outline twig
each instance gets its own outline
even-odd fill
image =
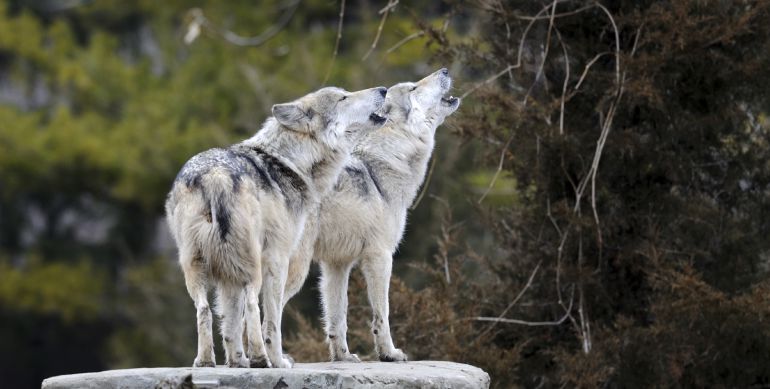
[[[555,281],[558,299],[559,304],[563,305],[563,300],[561,290],[561,284],[560,280],[561,272],[561,261],[563,254],[565,244],[569,235],[569,229],[562,235],[560,244],[557,251],[557,256],[556,277]]]
[[[594,4],[590,4],[574,10],[553,15],[553,18],[559,18],[574,15],[594,7]],[[552,18],[550,17],[528,16],[523,16],[514,14],[513,17],[522,20],[531,20],[529,21],[538,20],[546,20]]]
[[[608,17],[613,27],[615,37],[616,69],[616,85],[620,86],[620,56],[619,58],[620,50],[620,44],[619,33],[617,25],[612,15],[607,8],[600,3],[596,2],[594,5],[602,9]]]
[[[559,320],[551,321],[529,321],[517,319],[512,319],[495,317],[491,317],[481,316],[472,318],[472,320],[477,321],[495,322],[498,323],[515,324],[529,326],[558,326],[571,317],[571,312],[573,304],[574,298],[574,286],[573,289],[573,294],[570,300],[569,306],[565,309],[565,313]]]
[[[556,7],[558,0],[554,0],[550,5],[551,11],[551,15],[549,19],[549,24],[546,37],[545,48],[544,46],[541,62],[536,73],[535,78],[532,84],[525,95],[523,101],[523,105],[526,105],[528,99],[530,94],[537,82],[541,77],[544,70],[544,66],[548,56],[550,49],[551,34],[554,27],[554,18]]]
[[[190,44],[198,35],[198,26],[205,27],[219,35],[230,43],[239,46],[258,46],[263,44],[279,33],[288,23],[292,18],[298,7],[300,0],[296,0],[288,5],[288,9],[275,24],[271,26],[259,35],[251,37],[243,37],[228,30],[220,29],[206,18],[200,8],[195,8],[190,11],[193,19],[185,39],[186,43]]]
[[[558,39],[563,50],[565,65],[565,76],[563,84],[562,91],[560,106],[559,133],[562,136],[564,132],[564,124],[565,104],[566,100],[567,88],[569,80],[570,72],[569,56],[561,35],[558,29],[554,27],[554,29],[556,32]]]
[[[537,20],[550,19],[556,18],[560,15],[566,16],[573,13],[561,14],[553,14],[545,18],[541,18],[540,15],[549,9],[554,4],[559,1],[557,0],[555,2],[544,7],[533,17],[527,17],[526,20],[530,20],[530,23],[525,28],[519,41],[519,44],[516,64],[508,66],[500,72],[484,81],[477,84],[461,95],[462,99],[479,88],[493,81],[514,69],[521,67],[524,44],[527,36],[532,27]],[[593,7],[593,5],[590,5],[571,12],[578,13]]]
[[[551,206],[550,199],[548,199],[546,205],[546,213],[547,217],[555,229],[560,238],[562,238],[564,234],[562,232],[551,212]]]
[[[605,55],[612,54],[614,54],[610,52],[604,52],[597,54],[594,58],[587,63],[582,74],[578,81],[573,90],[578,91],[588,72],[591,66],[593,66],[595,62],[603,56]]]
[[[517,65],[509,65],[503,70],[484,81],[477,84],[465,92],[460,96],[461,99],[465,99],[465,97],[479,88],[485,85],[490,83],[498,78],[502,76],[511,70],[518,67]]]
[[[540,267],[541,263],[539,261],[530,275],[527,282],[517,295],[506,308],[502,311],[498,317],[498,319],[503,319],[510,309],[515,306],[524,294],[530,287]],[[495,326],[497,322],[492,322],[494,323],[489,326],[477,336],[477,339],[481,337],[490,331]]]
[[[366,60],[369,56],[375,49],[378,43],[381,36],[382,31],[387,18],[391,10],[398,4],[399,0],[389,0],[387,5],[379,11],[379,14],[383,14],[377,30],[375,38],[366,54],[362,57],[362,61]]]
[[[328,68],[325,76],[321,84],[325,85],[329,78],[335,61],[338,53],[339,45],[341,39],[345,8],[345,0],[341,0],[341,2],[337,32],[333,54]]]
[[[420,37],[424,35],[425,33],[423,30],[416,32],[409,35],[398,42],[386,51],[386,55],[391,53],[400,47],[412,40]]]
[[[514,137],[514,134],[511,135],[503,147],[501,154],[499,163],[494,175],[487,188],[477,202],[479,205],[489,193],[494,185],[499,175],[502,170],[507,150]]]
[[[492,82],[503,75],[509,72],[513,69],[519,68],[521,65],[524,42],[527,36],[529,31],[534,24],[536,20],[532,20],[527,26],[523,32],[521,37],[519,41],[519,46],[517,54],[517,60],[516,64],[512,65],[509,64],[506,68],[489,78],[475,85],[470,89],[463,93],[460,97],[463,99],[471,93],[475,91],[481,87]],[[541,9],[536,15],[537,17],[551,6],[550,5]]]
[[[586,354],[590,353],[591,347],[590,323],[588,319],[588,315],[584,308],[584,291],[582,277],[579,273],[578,284],[578,292],[579,296],[578,313],[580,321],[579,331],[582,337],[583,351]],[[583,248],[583,237],[582,232],[579,228],[578,257],[578,266],[579,272],[581,271],[584,263]]]
[[[557,321],[548,321],[534,322],[516,319],[512,319],[492,317],[476,317],[472,319],[478,321],[499,322],[497,323],[516,324],[530,326],[554,326],[562,324],[565,320],[569,318],[570,314],[566,314]]]
[[[596,6],[601,8],[607,15],[613,27],[615,36],[616,86],[616,91],[615,98],[608,109],[605,120],[599,126],[603,129],[597,142],[597,146],[592,164],[587,175],[581,181],[578,187],[574,209],[577,213],[580,208],[580,200],[589,180],[594,181],[598,168],[605,142],[608,134],[610,130],[613,118],[616,111],[616,107],[623,93],[623,88],[620,71],[620,41],[617,26],[611,14],[605,7],[598,3],[595,3]],[[598,216],[597,218],[597,226],[598,224]]]

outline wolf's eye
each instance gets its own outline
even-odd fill
[[[344,97],[341,97],[339,101],[343,101],[343,100],[347,99],[347,96],[342,96]]]
[[[417,88],[417,86],[415,86],[411,88],[410,91],[411,92],[415,91]]]

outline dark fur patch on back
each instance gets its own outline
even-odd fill
[[[282,178],[288,178],[289,183],[296,189],[301,192],[307,191],[307,186],[304,180],[293,170],[287,166],[277,158],[265,152],[261,149],[255,146],[253,150],[258,153],[266,164],[268,169],[268,173],[274,180],[278,182],[282,181]]]
[[[288,205],[293,208],[293,202],[297,201],[301,203],[305,201],[307,196],[308,187],[306,182],[300,175],[277,158],[258,147],[251,147],[251,150],[258,155],[265,165],[266,171],[272,180],[277,183],[284,194]],[[294,192],[299,196],[292,196]]]
[[[295,210],[300,209],[307,197],[308,185],[300,175],[276,157],[268,153],[260,147],[241,144],[237,144],[229,147],[228,152],[231,157],[239,162],[239,175],[247,174],[265,190],[280,190],[284,197],[288,207]]]
[[[321,161],[317,161],[312,165],[311,170],[311,177],[314,178],[323,170],[326,169],[329,164],[329,160],[323,160]]]
[[[368,161],[363,161],[364,166],[366,169],[375,187],[380,195],[381,196],[387,201],[387,196],[384,192],[379,182],[379,180],[373,169],[371,165]]]
[[[350,177],[352,184],[358,191],[359,195],[363,197],[369,194],[369,187],[366,176],[364,171],[358,168],[351,166],[346,166],[344,169],[345,173]]]
[[[269,190],[273,188],[274,181],[270,178],[261,163],[258,163],[255,157],[258,157],[252,152],[251,148],[240,145],[233,145],[229,150],[233,157],[234,157],[245,162],[248,167],[248,173],[260,186],[263,190]]]

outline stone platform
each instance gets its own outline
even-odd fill
[[[394,363],[371,362],[355,363],[332,362],[322,363],[297,363],[293,369],[249,369],[218,367],[214,368],[146,368],[128,369],[58,376],[45,379],[42,384],[42,389],[87,388],[162,388],[166,389],[189,388],[305,388],[309,389],[338,388],[488,388],[490,381],[488,374],[475,366],[450,362],[434,361],[414,361],[416,362]]]

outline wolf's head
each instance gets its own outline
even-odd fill
[[[372,88],[355,92],[350,92],[334,87],[326,87],[292,102],[283,104],[277,104],[272,107],[272,114],[278,123],[290,130],[305,134],[331,148],[335,148],[348,141],[353,141],[363,132],[380,127],[385,122],[385,118],[376,113],[381,107],[384,102],[387,89],[383,87]]]
[[[388,89],[385,103],[383,109],[389,120],[395,123],[405,123],[404,129],[419,132],[427,130],[433,130],[443,123],[444,119],[459,107],[460,99],[452,96],[444,97],[451,88],[452,80],[446,68],[443,68],[416,82],[406,82],[397,84]]]

